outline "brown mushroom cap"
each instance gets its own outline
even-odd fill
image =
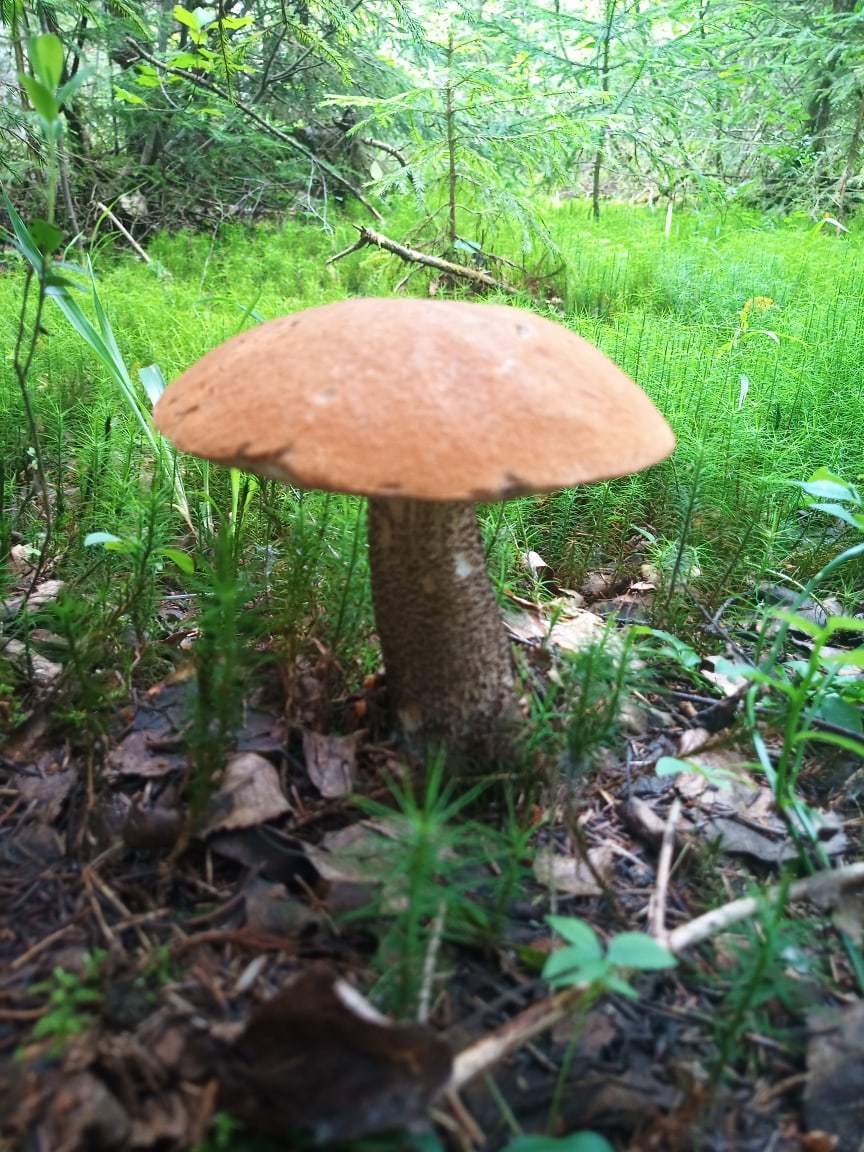
[[[396,496],[438,501],[483,501],[557,489],[632,473],[665,458],[676,445],[672,432],[649,398],[599,350],[567,329],[533,313],[502,305],[413,299],[355,298],[298,312],[241,333],[204,356],[168,388],[153,412],[157,427],[183,451],[305,487],[372,496]]]

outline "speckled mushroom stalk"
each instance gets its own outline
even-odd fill
[[[397,721],[411,743],[422,748],[441,741],[451,752],[488,759],[501,746],[515,716],[516,703],[510,647],[487,573],[484,549],[474,505],[466,503],[417,501],[412,499],[370,498],[368,517],[372,594],[391,703]]]
[[[211,351],[169,386],[154,410],[154,424],[182,450],[296,486],[368,496],[373,596],[394,716],[415,749],[444,742],[451,754],[489,762],[506,747],[516,699],[509,646],[486,569],[474,505],[622,476],[657,462],[674,449],[674,435],[646,395],[598,350],[566,328],[534,313],[500,305],[446,300],[352,298],[286,315],[241,333]]]

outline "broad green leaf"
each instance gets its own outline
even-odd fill
[[[57,98],[61,106],[65,106],[71,99],[81,86],[96,73],[96,69],[89,67],[80,69],[77,73],[57,90]]]
[[[53,93],[36,78],[25,74],[20,74],[20,79],[35,110],[43,120],[50,124],[59,117],[59,105]]]
[[[172,11],[173,18],[179,23],[192,30],[197,31],[200,29],[200,23],[195,13],[188,11],[177,4]]]
[[[821,499],[832,501],[836,500],[847,501],[853,501],[855,496],[854,490],[844,483],[833,480],[816,480],[803,482],[795,482],[795,486],[799,487],[808,495]]]
[[[846,700],[836,692],[824,697],[820,704],[817,713],[819,719],[833,725],[847,729],[850,734],[864,735],[864,718],[861,708]]]
[[[608,974],[609,966],[604,958],[587,958],[576,948],[567,947],[554,952],[549,958],[543,968],[542,975],[545,980],[554,986],[566,986],[570,984],[589,984],[602,979]]]
[[[605,984],[607,991],[623,996],[628,999],[633,1000],[638,1000],[639,994],[630,982],[619,975],[613,972],[606,977]]]
[[[111,543],[121,542],[122,538],[114,534],[102,531],[88,533],[84,540],[84,546],[89,547]]]
[[[32,68],[41,83],[50,93],[54,93],[59,86],[63,67],[63,45],[56,35],[47,33],[31,38],[29,45],[29,55]]]
[[[602,945],[594,929],[583,920],[573,917],[551,915],[546,917],[547,922],[560,936],[577,949],[581,949],[586,958],[597,958],[603,955]]]
[[[841,521],[856,529],[864,531],[864,514],[851,512],[845,505],[833,503],[814,503],[809,506],[811,510],[820,511]]]
[[[187,553],[175,548],[169,547],[163,547],[159,549],[161,554],[171,561],[184,573],[188,575],[194,574],[195,568],[194,558]]]
[[[655,939],[642,932],[626,932],[617,935],[610,941],[607,951],[607,958],[610,963],[621,967],[642,970],[656,970],[674,967],[676,963],[674,956]]]
[[[138,376],[152,407],[154,407],[166,388],[166,383],[160,368],[155,363],[139,369]]]
[[[145,105],[145,99],[117,85],[113,86],[113,94],[123,102],[128,104],[137,105]]]
[[[14,207],[5,191],[0,188],[0,196],[12,224],[16,245],[19,251],[25,258],[36,273],[41,275],[44,261],[37,245],[28,228]]]
[[[673,757],[667,756],[663,756],[656,762],[654,771],[656,776],[672,776],[684,773],[690,773],[694,772],[696,766],[691,762]]]
[[[38,218],[31,221],[30,226],[30,233],[42,253],[46,256],[50,256],[59,246],[63,239],[63,232],[53,224],[45,220]]]

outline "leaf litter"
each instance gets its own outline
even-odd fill
[[[182,827],[189,684],[182,676],[141,696],[101,754],[98,793],[88,792],[94,771],[81,751],[47,746],[50,726],[34,721],[8,744],[0,795],[0,900],[13,911],[0,933],[0,1060],[18,1053],[0,1115],[6,1139],[75,1152],[96,1148],[189,1149],[204,1140],[212,1117],[227,1107],[257,1136],[279,1138],[296,1125],[321,1139],[349,1139],[439,1118],[464,1147],[495,1149],[508,1142],[508,1127],[481,1077],[464,1087],[460,1106],[443,1093],[456,1057],[544,1007],[537,958],[556,946],[543,922],[552,898],[560,914],[586,918],[606,937],[644,923],[673,798],[683,804],[665,916],[676,932],[748,881],[747,865],[774,869],[789,856],[790,832],[733,727],[741,685],[724,664],[704,658],[701,690],[732,701],[719,727],[699,724],[711,706],[685,707],[692,685],[668,676],[682,703],[648,693],[592,782],[593,807],[582,805],[576,842],[559,805],[548,799],[539,814],[502,936],[480,950],[443,924],[442,965],[430,971],[434,1007],[428,1025],[395,1024],[367,1002],[381,974],[369,965],[370,940],[386,940],[388,922],[405,911],[404,877],[393,877],[401,836],[399,819],[357,818],[354,794],[386,795],[395,764],[365,699],[349,701],[336,732],[326,725],[332,666],[324,653],[299,668],[286,721],[250,705],[236,755],[227,759],[198,836],[177,861],[172,856]],[[686,1148],[692,1117],[711,1108],[699,1093],[715,1049],[711,1027],[722,1001],[707,984],[676,979],[644,982],[638,1005],[607,997],[580,1033],[570,1017],[515,1047],[494,1069],[498,1088],[526,1130],[541,1130],[563,1060],[571,1061],[560,1119],[563,1130],[596,1127],[639,1148]],[[753,1038],[764,1070],[761,1082],[718,1090],[717,1100],[748,1147],[811,1148],[839,1108],[849,1108],[849,1132],[858,1130],[860,1024],[851,1008],[823,1021],[824,991],[809,982],[811,1039],[804,1068],[793,1046]],[[610,613],[640,619],[658,586],[657,573],[641,571],[635,579],[600,572],[542,604],[512,598],[505,613],[512,636],[533,657],[548,651],[581,652],[607,633]],[[32,1029],[50,1010],[47,990],[59,969],[97,997],[69,1007],[68,1038]],[[862,897],[854,884],[815,908],[861,938]],[[818,818],[825,852],[846,854],[854,838],[841,817],[842,793]],[[686,856],[720,847],[722,889],[710,894]],[[798,1076],[796,1094],[777,1093],[755,1108],[758,1086],[791,1077]],[[740,928],[727,927],[717,938],[716,958],[738,947]],[[702,1131],[705,1149],[736,1149],[711,1125]],[[651,774],[664,756],[686,762],[673,776]],[[836,973],[844,997],[852,993],[849,973]],[[531,556],[536,577],[550,583],[551,573]],[[821,940],[801,954],[814,963]]]

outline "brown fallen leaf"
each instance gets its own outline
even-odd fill
[[[164,728],[156,730],[140,730],[131,732],[114,748],[109,752],[107,763],[107,776],[135,776],[151,779],[161,778],[182,767],[182,758],[178,755],[158,753],[151,747],[151,743],[157,743],[165,738],[168,730]]]
[[[357,745],[364,732],[358,732],[345,736],[324,734],[308,730],[303,732],[303,749],[306,767],[310,779],[323,797],[330,799],[346,796],[352,792],[356,773]]]
[[[21,641],[10,639],[4,642],[4,655],[24,673],[28,676],[36,689],[47,690],[53,687],[63,674],[63,666],[43,656],[24,645]]]
[[[252,1132],[282,1141],[299,1131],[310,1134],[316,1142],[348,1141],[395,1129],[403,1129],[424,1119],[432,1102],[449,1078],[453,1061],[447,1044],[429,1029],[414,1025],[396,1025],[381,1015],[355,989],[325,970],[312,970],[254,1012],[241,1036],[227,1049],[218,1064],[222,1106],[244,1121]]]
[[[589,851],[593,872],[586,861],[575,856],[562,854],[547,848],[541,849],[535,857],[533,867],[534,874],[537,880],[546,887],[553,887],[557,892],[568,895],[586,897],[601,895],[603,891],[595,876],[605,883],[611,882],[614,864],[614,853],[608,845],[602,845]]]
[[[278,772],[269,760],[255,753],[243,753],[232,758],[227,765],[221,785],[210,801],[201,832],[205,836],[218,832],[251,827],[274,819],[290,811],[290,806],[282,792]]]
[[[48,580],[39,584],[28,597],[24,594],[14,596],[4,600],[0,600],[0,619],[10,619],[16,615],[25,607],[29,611],[34,611],[57,599],[65,586],[65,582],[61,580]]]
[[[12,778],[12,782],[26,802],[33,804],[33,813],[39,822],[50,823],[55,820],[77,780],[77,774],[72,768],[61,768],[62,755],[48,752],[40,756],[32,770],[19,770]]]

